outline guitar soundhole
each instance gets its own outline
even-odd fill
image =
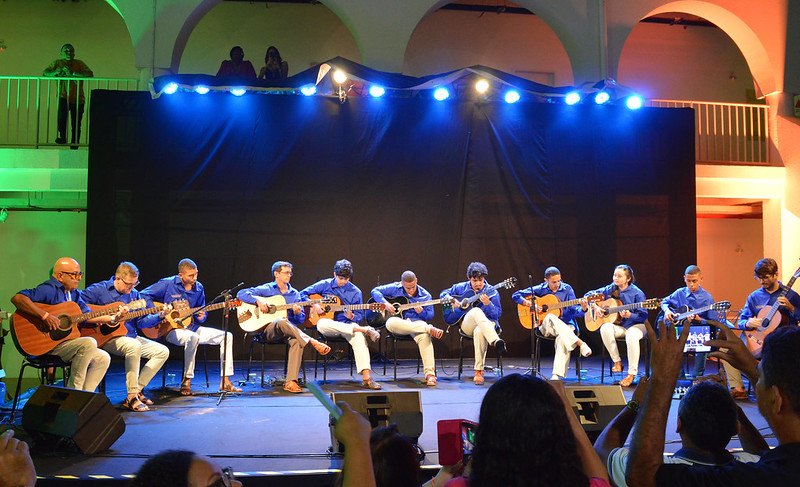
[[[72,324],[71,323],[68,316],[64,315],[60,316],[59,315],[59,320],[58,331],[62,332],[66,332],[68,335],[72,328]]]

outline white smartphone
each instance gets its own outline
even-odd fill
[[[316,382],[307,382],[306,386],[308,389],[314,396],[329,412],[334,419],[337,420],[341,417],[342,411],[320,387]]]

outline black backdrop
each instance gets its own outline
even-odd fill
[[[293,285],[300,289],[320,278],[331,277],[334,260],[347,257],[355,266],[354,282],[367,294],[375,284],[397,280],[404,269],[415,270],[422,285],[433,294],[465,278],[466,265],[475,259],[487,263],[492,283],[513,275],[525,286],[531,273],[538,284],[547,265],[557,265],[579,294],[608,283],[616,263],[632,264],[640,287],[649,297],[663,296],[680,284],[683,268],[696,260],[694,140],[692,111],[681,109],[627,108],[526,103],[436,102],[427,98],[352,98],[342,105],[337,99],[286,95],[201,95],[182,93],[153,100],[147,93],[94,91],[91,107],[86,282],[107,278],[120,260],[131,260],[140,267],[142,287],[175,272],[178,260],[188,256],[197,262],[209,301],[218,292],[243,280],[248,287],[271,279],[270,266],[274,260],[290,260],[295,266]],[[528,331],[519,326],[510,293],[503,291],[502,325],[512,356],[529,355]],[[455,339],[447,339],[448,348],[458,347]]]

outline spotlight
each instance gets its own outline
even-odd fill
[[[489,84],[487,80],[483,79],[479,79],[475,84],[475,88],[478,93],[483,94],[487,92],[489,88]]]
[[[385,90],[383,87],[376,85],[372,85],[369,90],[369,94],[373,97],[377,98],[382,96],[385,94]]]
[[[346,73],[341,70],[337,69],[334,73],[333,75],[333,79],[337,84],[341,84],[345,82],[347,80],[347,76]]]
[[[442,101],[448,98],[449,98],[450,94],[447,88],[441,87],[440,87],[435,90],[433,94],[434,98],[438,101]]]
[[[235,96],[241,96],[245,94],[246,92],[247,91],[243,88],[239,87],[235,88],[232,88],[229,92]]]
[[[507,91],[504,98],[506,102],[507,103],[512,104],[520,100],[520,93],[515,90],[510,90],[508,91]]]
[[[8,212],[7,208],[3,208],[1,209],[0,210],[0,223],[5,223],[8,217]]]
[[[166,94],[170,95],[175,93],[178,89],[178,85],[174,82],[170,82],[164,87],[163,92]]]
[[[637,95],[630,95],[626,100],[626,105],[629,109],[634,110],[641,108],[643,105],[643,100],[641,96]]]
[[[204,86],[200,85],[202,86],[196,86],[194,89],[195,92],[202,95],[207,94],[210,90],[208,87]]]
[[[581,96],[579,92],[574,91],[568,93],[565,98],[565,103],[568,105],[574,105],[580,102],[581,98]]]
[[[306,85],[300,88],[300,90],[303,95],[307,96],[311,96],[315,94],[316,94],[317,90],[316,85]]]
[[[610,97],[608,93],[604,91],[597,92],[594,98],[594,102],[599,105],[601,105],[609,101]]]

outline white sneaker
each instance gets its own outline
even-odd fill
[[[553,374],[550,379],[550,381],[558,381],[563,380],[563,378],[555,374]]]
[[[580,347],[580,353],[582,357],[589,357],[592,353],[592,351],[588,344],[584,342]]]
[[[369,327],[368,325],[366,334],[373,342],[377,342],[380,338],[380,334],[377,330],[370,326]]]

